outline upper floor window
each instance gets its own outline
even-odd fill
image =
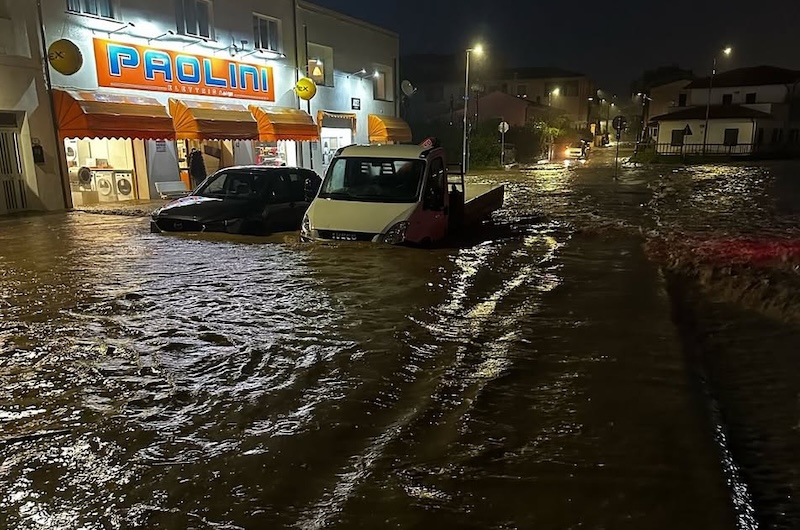
[[[91,15],[106,18],[114,18],[115,15],[114,4],[113,0],[67,0],[67,11],[75,13]]]
[[[326,46],[308,42],[308,57],[307,76],[313,78],[318,85],[327,86],[334,86],[333,48]]]
[[[745,97],[745,103],[748,104],[754,104],[756,103],[757,93],[747,93]]]
[[[191,35],[208,39],[214,39],[213,16],[213,12],[211,0],[176,0],[177,20],[177,28],[179,33],[187,35]]]
[[[275,52],[280,52],[280,33],[279,21],[273,18],[254,14],[253,17],[254,39],[254,47],[257,49],[267,50]]]
[[[374,100],[393,101],[394,97],[392,88],[393,86],[393,79],[391,69],[383,66],[377,66],[373,75],[374,89]]]
[[[733,102],[733,94],[723,94],[722,100],[722,104],[725,105],[731,105]]]

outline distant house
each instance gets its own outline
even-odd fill
[[[757,153],[800,150],[800,117],[797,112],[800,101],[800,72],[771,66],[760,66],[733,70],[715,75],[712,82],[710,78],[697,79],[678,91],[679,104],[667,107],[665,112],[650,119],[655,126],[656,149],[659,154],[712,154],[749,155]],[[706,115],[709,127],[706,132]],[[681,105],[685,97],[686,105]]]
[[[518,97],[496,90],[477,99],[475,103],[469,107],[471,115],[476,116],[479,122],[490,120],[496,121],[499,125],[501,121],[507,122],[511,127],[522,126],[529,122],[552,116],[559,111],[545,105],[538,104],[527,99]],[[453,120],[463,120],[463,108],[453,112]],[[444,119],[447,115],[440,117]]]
[[[576,128],[585,128],[589,117],[589,99],[595,92],[593,83],[586,75],[557,68],[541,67],[507,68],[497,65],[485,58],[472,57],[470,61],[470,101],[498,92],[538,105],[551,107],[559,114],[570,118]],[[465,71],[465,55],[450,55],[421,54],[403,57],[400,63],[402,76],[416,87],[417,91],[409,101],[406,110],[408,121],[430,120],[449,113],[454,115],[464,107]],[[528,108],[520,104],[519,108]]]

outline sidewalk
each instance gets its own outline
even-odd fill
[[[91,205],[76,206],[72,210],[87,213],[106,215],[119,215],[137,217],[149,217],[154,210],[169,202],[168,200],[159,199],[157,200],[150,200],[128,201]]]

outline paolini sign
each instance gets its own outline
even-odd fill
[[[95,38],[94,45],[98,85],[103,87],[147,90],[173,93],[274,101],[273,69],[268,66],[243,63],[223,58],[202,56]]]

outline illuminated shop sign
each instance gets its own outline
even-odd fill
[[[94,45],[98,85],[103,87],[135,89],[173,93],[274,101],[273,69],[268,66],[243,63],[223,58],[202,56],[132,44],[121,43],[95,38]]]

